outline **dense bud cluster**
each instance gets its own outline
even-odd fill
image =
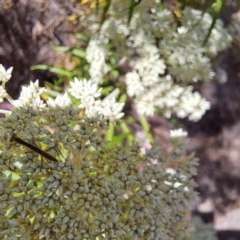
[[[37,82],[23,89],[22,94],[18,100],[11,100],[13,107],[0,121],[0,173],[0,239],[7,239],[92,239],[131,239],[150,240],[163,239],[174,240],[176,236],[183,239],[188,239],[191,226],[188,204],[197,195],[194,191],[195,184],[193,177],[196,173],[197,161],[193,155],[187,156],[182,138],[185,134],[181,131],[172,134],[172,150],[168,153],[164,153],[156,144],[145,154],[141,154],[137,146],[125,147],[117,146],[110,148],[102,136],[108,127],[106,116],[97,114],[91,117],[78,115],[81,108],[75,108],[67,94],[59,95],[55,100],[49,99],[44,104],[39,95],[45,90],[38,87]]]

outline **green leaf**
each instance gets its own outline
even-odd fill
[[[108,94],[114,90],[114,87],[112,86],[106,86],[108,87],[104,87],[102,90],[101,94],[104,96],[108,95]]]
[[[32,70],[46,70],[50,69],[50,66],[49,66],[45,64],[40,64],[42,65],[35,65],[30,68]]]
[[[129,128],[127,124],[123,122],[120,124],[121,129],[124,134],[124,137],[127,137],[128,143],[129,144],[131,145],[133,143],[134,139],[134,137]]]
[[[59,92],[54,90],[48,90],[45,92],[47,95],[48,96],[55,99],[59,94]]]
[[[117,62],[115,57],[113,56],[111,56],[109,60],[109,61],[111,65],[112,66],[116,65],[116,61]]]
[[[82,40],[86,42],[88,41],[88,37],[84,35],[77,33],[74,35],[77,39]]]
[[[222,0],[216,0],[215,4],[214,2],[212,6],[214,12],[217,13],[219,13],[223,5],[223,4]]]
[[[127,134],[120,134],[122,135],[114,136],[113,138],[110,142],[105,145],[109,148],[112,148],[116,146],[117,145],[122,145],[122,144],[124,140],[125,138],[126,140]]]
[[[60,92],[62,91],[62,86],[61,88],[58,84],[59,81],[60,83],[59,79],[58,81],[54,81],[54,84],[53,84],[49,82],[45,82],[45,86],[46,86],[48,90],[49,88],[55,91]]]
[[[72,54],[80,58],[81,58],[85,59],[86,55],[86,52],[84,50],[75,48],[75,49],[72,50]]]
[[[147,134],[148,138],[149,138],[150,142],[153,142],[153,138],[151,133],[149,125],[145,116],[143,115],[139,115],[141,125],[144,130]]]
[[[131,123],[136,123],[135,117],[134,119],[132,116],[127,116],[126,119]]]
[[[62,76],[69,77],[69,78],[73,77],[73,75],[71,71],[67,70],[57,67],[53,67],[49,69],[50,72],[58,74]]]
[[[112,76],[112,77],[117,78],[119,77],[119,71],[115,70],[111,70],[111,72],[110,72]]]
[[[109,129],[107,131],[105,135],[105,140],[112,141],[114,134],[114,127],[113,123],[110,123],[109,125]]]
[[[163,1],[158,3],[158,7],[162,10],[164,10],[165,6],[164,4],[164,0]]]
[[[127,98],[127,94],[125,93],[121,95],[119,99],[119,102],[122,103],[126,103]]]
[[[66,52],[70,50],[70,48],[66,46],[56,46],[58,47],[54,47],[54,50],[58,52]]]

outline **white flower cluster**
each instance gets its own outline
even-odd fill
[[[10,67],[10,68],[6,70],[3,66],[4,65],[0,64],[0,81],[2,82],[3,86],[4,87],[6,83],[11,77],[12,72],[13,68],[14,67]]]
[[[14,68],[10,67],[10,68],[6,70],[3,66],[4,65],[0,64],[0,82],[2,82],[2,85],[0,87],[0,103],[3,102],[4,98],[7,98],[8,96],[8,95],[5,89],[5,85],[11,77],[12,69]]]
[[[217,20],[205,45],[204,42],[207,37],[213,20],[210,14],[197,10],[189,8],[185,8],[180,14],[178,18],[170,11],[166,9],[163,10],[158,7],[158,1],[150,0],[152,1],[144,0],[134,8],[134,12],[129,25],[127,22],[127,12],[129,1],[123,0],[110,5],[109,16],[101,26],[99,18],[102,13],[97,16],[94,11],[83,18],[82,22],[86,27],[88,31],[92,31],[88,27],[90,21],[95,22],[94,31],[99,27],[97,33],[91,32],[85,34],[92,34],[92,39],[87,49],[87,58],[90,64],[91,71],[90,74],[95,80],[100,79],[99,84],[107,69],[105,63],[109,56],[115,55],[119,60],[119,62],[126,62],[131,66],[132,70],[126,74],[126,79],[127,91],[130,96],[134,97],[138,112],[147,115],[153,115],[155,107],[160,108],[166,116],[170,116],[171,112],[175,112],[179,117],[188,117],[193,121],[198,121],[209,107],[209,102],[201,98],[200,94],[190,92],[193,90],[185,85],[199,81],[207,81],[213,78],[215,74],[211,67],[210,58],[216,56],[218,52],[226,48],[231,39],[230,35],[225,30],[221,21]],[[114,52],[107,47],[110,42]],[[186,96],[179,98],[179,92]],[[101,71],[94,71],[101,67]],[[173,80],[169,80],[169,74]]]
[[[182,128],[178,128],[180,129],[170,130],[170,137],[173,138],[179,138],[186,137],[187,136],[187,132],[183,131],[183,129]]]
[[[105,57],[107,54],[107,48],[105,47],[106,43],[106,41],[104,42],[100,40],[92,39],[89,43],[86,52],[86,59],[90,64],[89,74],[90,74],[92,80],[97,83],[101,83],[102,81],[103,76],[109,71],[108,66],[107,66],[105,61]]]
[[[73,82],[70,82],[71,87],[68,91],[70,92],[72,96],[81,101],[81,103],[79,106],[80,109],[84,109],[87,116],[88,117],[93,117],[97,115],[102,115],[104,118],[109,120],[113,122],[121,118],[124,114],[122,112],[122,108],[123,110],[124,103],[120,103],[116,102],[115,98],[113,97],[108,98],[108,97],[102,100],[97,100],[101,95],[101,90],[103,89],[98,89],[98,87],[96,83],[95,83],[91,80],[87,81],[85,78],[82,82],[76,78],[75,78]]]
[[[45,88],[40,88],[39,90],[39,84],[38,80],[34,82],[36,83],[30,82],[30,84],[28,87],[24,87],[23,85],[22,90],[19,98],[20,99],[11,101],[12,105],[16,107],[24,107],[31,106],[35,108],[36,109],[42,110],[46,106],[41,98],[41,94],[45,91]]]
[[[102,100],[97,100],[101,95],[101,90],[103,89],[98,89],[98,85],[91,80],[88,81],[85,79],[81,81],[75,78],[73,82],[70,82],[71,88],[68,89],[68,91],[72,96],[80,101],[79,109],[84,110],[87,117],[94,117],[100,115],[105,119],[114,122],[121,118],[125,114],[121,112],[125,103],[118,103],[113,95],[112,97],[111,94]],[[28,87],[23,87],[19,99],[15,100],[10,99],[3,86],[0,90],[0,99],[8,98],[13,106],[17,108],[22,107],[28,107],[30,106],[41,111],[47,106],[41,98],[41,94],[45,91],[45,88],[39,88],[39,84],[37,80],[34,84],[32,81]],[[58,95],[54,101],[50,97],[47,101],[47,105],[51,108],[55,108],[57,106],[63,108],[67,108],[72,104],[71,100],[66,93],[62,96]],[[10,79],[11,75],[12,67],[6,71],[4,67],[0,64],[0,81],[6,83]]]
[[[134,72],[126,73],[126,82],[128,86],[127,93],[128,91],[129,96],[135,96],[135,102],[137,110],[141,114],[150,115],[154,115],[154,108],[157,107],[161,109],[164,116],[168,118],[171,117],[171,112],[175,112],[178,117],[182,118],[187,117],[193,121],[198,121],[202,116],[210,107],[210,103],[203,99],[199,93],[192,91],[192,86],[182,87],[178,85],[173,83],[170,75],[163,77],[159,78],[160,82],[151,85],[151,87],[143,85],[140,77],[138,73]]]

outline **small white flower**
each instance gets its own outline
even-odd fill
[[[5,100],[3,99],[9,96],[6,91],[1,85],[0,88],[0,102],[3,102]]]
[[[45,88],[39,88],[39,84],[38,80],[34,82],[36,83],[30,82],[30,85],[27,87],[22,86],[22,91],[20,96],[18,100],[14,100],[12,101],[12,105],[16,107],[24,107],[31,106],[38,109],[42,109],[46,106],[43,101],[42,101],[40,96],[45,90]]]
[[[97,83],[102,83],[103,76],[107,73],[109,69],[105,61],[105,57],[107,54],[107,44],[106,40],[100,40],[92,39],[89,43],[89,44],[86,50],[86,59],[90,64],[89,74],[90,74],[92,80]]]
[[[101,106],[98,113],[103,115],[104,117],[104,118],[108,119],[113,122],[121,118],[124,114],[123,112],[122,114],[122,108],[123,110],[124,103],[120,103],[116,102],[115,98],[113,98],[111,99],[103,100]]]
[[[155,109],[154,108],[154,102],[151,96],[151,95],[146,93],[141,100],[141,98],[139,98],[134,101],[136,105],[137,112],[140,114],[148,116],[153,116],[154,114]]]
[[[50,98],[47,101],[48,106],[51,108],[56,108],[57,106],[63,109],[68,108],[72,105],[71,99],[68,96],[66,92],[64,95],[57,95],[56,99],[54,100]]]
[[[97,115],[101,115],[106,119],[111,120],[109,121],[114,121],[121,118],[124,114],[121,112],[123,108],[124,104],[116,102],[115,97],[110,97],[110,95],[115,96],[116,94],[117,93],[112,93],[108,96],[102,101],[97,99],[97,98],[101,96],[101,92],[102,88],[98,89],[98,85],[91,80],[87,81],[85,78],[82,82],[76,78],[74,78],[74,82],[70,82],[71,88],[68,90],[71,94],[73,96],[81,101],[80,105],[78,107],[85,110],[85,114],[89,117],[93,117]]]
[[[127,79],[125,80],[127,85],[127,92],[130,97],[132,97],[139,94],[140,93],[144,91],[144,87],[140,79],[140,78],[139,74],[135,71],[134,72],[130,72],[126,74],[125,78]]]
[[[173,138],[177,138],[186,137],[187,136],[187,132],[185,130],[184,132],[182,128],[179,129],[171,130],[170,131],[170,137]]]
[[[75,77],[73,82],[70,82],[71,88],[68,89],[68,90],[71,94],[71,95],[77,99],[82,100],[87,97],[91,97],[94,99],[101,96],[101,92],[102,88],[98,89],[98,85],[91,80],[89,80],[87,81],[86,79],[80,80],[79,79]]]
[[[5,86],[6,81],[7,83],[8,81],[11,77],[13,75],[11,75],[13,68],[14,67],[11,67],[6,70],[3,66],[4,65],[0,64],[0,81],[2,81]]]

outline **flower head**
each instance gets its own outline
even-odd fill
[[[88,110],[95,109],[95,116],[79,116],[79,108],[74,106],[67,93],[59,96],[54,100],[48,99],[44,105],[39,102],[40,94],[45,90],[38,87],[38,82],[31,83],[29,87],[23,87],[19,100],[14,101],[10,114],[0,120],[0,169],[1,173],[0,192],[0,216],[5,221],[0,221],[0,238],[5,239],[38,239],[43,237],[47,239],[132,239],[170,239],[174,236],[186,239],[185,229],[190,228],[188,202],[195,197],[193,175],[197,173],[195,166],[197,162],[192,156],[187,157],[184,148],[179,158],[179,146],[175,144],[169,156],[165,156],[157,143],[146,149],[144,155],[137,146],[114,146],[110,148],[104,138],[105,131],[109,128],[106,119],[114,121],[122,116],[121,110],[124,104],[116,102],[114,93],[102,100],[97,99],[99,95],[96,85],[76,79],[72,86],[78,86],[82,90],[78,93],[76,88],[70,91],[81,101],[80,105]],[[169,165],[169,160],[174,173],[170,173],[165,167]],[[83,97],[87,97],[90,92],[89,105]],[[14,172],[14,179],[12,174],[6,177],[6,172]]]
[[[45,88],[41,88],[40,89],[38,80],[33,83],[34,82],[30,82],[30,85],[27,87],[23,86],[22,89],[22,91],[18,100],[14,100],[12,101],[12,105],[16,107],[28,107],[30,106],[36,109],[43,109],[45,106],[44,102],[41,99],[41,95],[45,90]]]
[[[113,122],[119,119],[124,115],[122,111],[124,104],[122,103],[117,103],[114,97],[109,98],[109,95],[106,99],[102,100],[97,99],[100,97],[102,88],[98,89],[98,85],[91,80],[88,81],[85,79],[81,81],[76,78],[73,80],[75,81],[70,83],[71,87],[68,91],[73,96],[77,99],[79,99],[81,103],[78,107],[81,109],[83,109],[88,117],[93,117],[99,115],[100,115],[104,118],[109,120]]]
[[[0,64],[0,81],[2,81],[4,87],[7,81],[8,83],[8,81],[11,77],[13,75],[11,75],[13,68],[14,67],[11,67],[6,70],[3,66],[4,65]]]
[[[177,138],[186,137],[187,136],[187,132],[185,130],[184,132],[182,128],[178,128],[180,129],[170,130],[170,137],[173,138]]]

